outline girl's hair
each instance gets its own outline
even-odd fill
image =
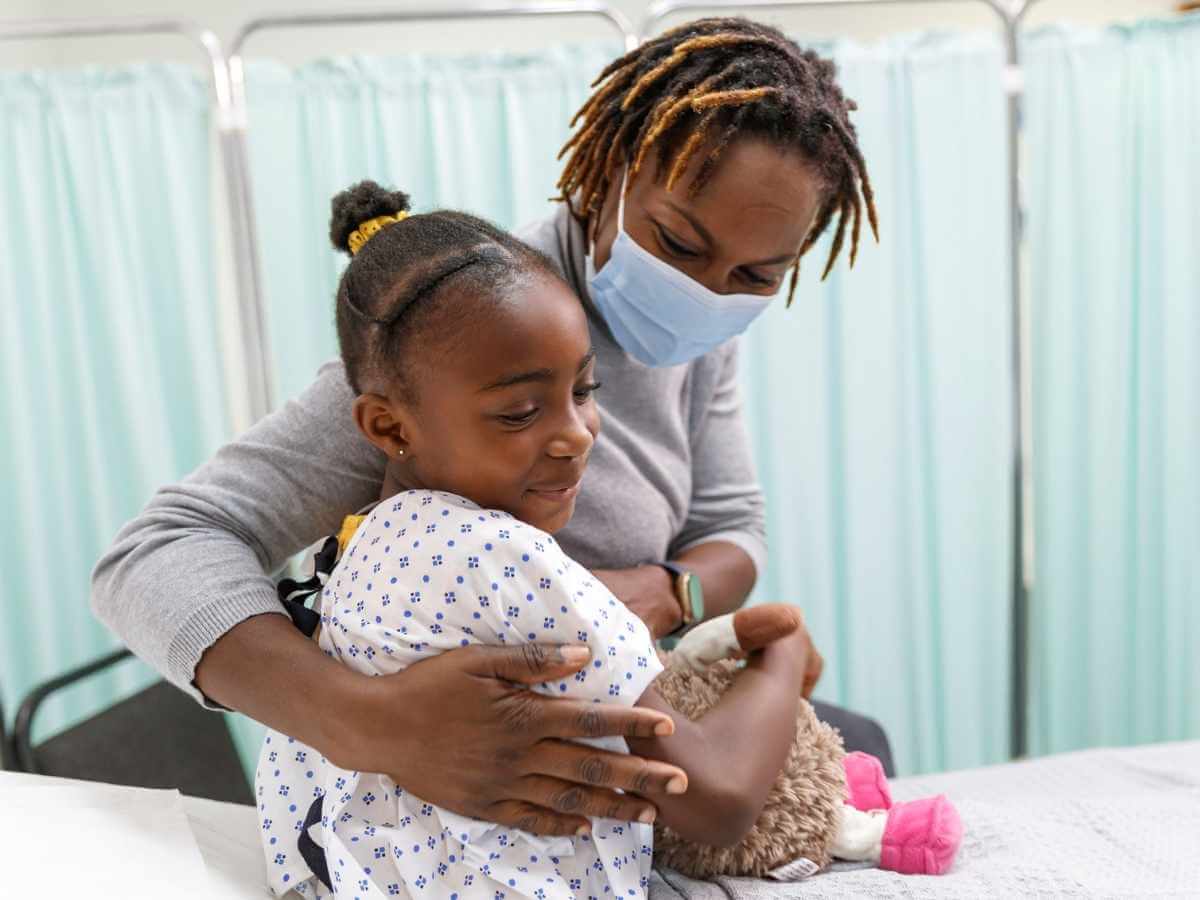
[[[708,152],[689,192],[698,193],[710,179],[723,151],[738,137],[761,137],[780,147],[797,149],[817,167],[827,191],[793,269],[788,303],[794,293],[800,260],[838,215],[837,228],[822,278],[827,277],[843,246],[848,222],[851,226],[850,263],[856,258],[864,206],[873,233],[878,240],[877,218],[869,176],[848,112],[857,107],[836,85],[836,64],[810,50],[802,50],[777,29],[740,18],[708,18],[694,21],[643,44],[607,66],[592,85],[596,89],[570,123],[580,127],[559,154],[570,154],[558,185],[560,197],[583,222],[599,210],[622,165],[628,165],[631,183],[651,152],[657,152],[658,178],[672,189],[698,151]]]
[[[539,276],[560,279],[550,259],[485,220],[460,212],[443,210],[411,215],[408,194],[388,191],[372,181],[363,181],[333,197],[329,237],[336,248],[353,255],[338,285],[335,316],[340,349],[351,388],[361,394],[364,379],[379,378],[412,392],[411,372],[418,349],[441,348],[465,323],[459,318],[478,308],[466,300],[498,301],[522,279]],[[363,244],[361,226],[382,215],[400,218],[373,232]],[[357,254],[351,250],[351,235],[358,246]]]

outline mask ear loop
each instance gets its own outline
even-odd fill
[[[623,175],[619,198],[618,221],[618,233],[625,232],[624,225],[624,221],[625,199],[627,186],[628,172],[628,166],[626,166]]]
[[[624,219],[625,197],[628,175],[628,165],[623,168],[623,174],[619,196],[618,215],[618,233],[624,232]],[[588,255],[595,265],[595,259],[596,237],[595,231],[598,231],[598,223],[594,232],[589,235],[589,242]]]

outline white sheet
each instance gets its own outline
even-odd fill
[[[188,900],[214,896],[209,877],[177,791],[122,790],[104,786],[10,786],[0,786],[4,816],[0,818],[0,845],[3,849],[5,897],[79,897],[136,900],[169,897]]]
[[[945,793],[957,804],[965,825],[964,843],[952,872],[940,877],[914,877],[843,865],[799,883],[781,884],[745,879],[722,879],[717,883],[696,882],[666,871],[653,883],[650,900],[781,900],[785,898],[905,898],[909,900],[966,900],[970,898],[1132,898],[1153,897],[1200,898],[1200,741],[1115,750],[1094,750],[975,770],[895,780],[892,790],[897,801],[934,793]]]

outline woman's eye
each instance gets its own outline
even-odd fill
[[[526,411],[516,413],[502,414],[497,417],[501,422],[507,425],[517,426],[526,424],[531,421],[537,412],[536,407]]]
[[[752,285],[759,287],[768,287],[775,284],[776,279],[761,276],[749,270],[742,269],[741,272],[743,279]]]
[[[594,392],[601,388],[602,384],[598,382],[595,382],[577,387],[574,392],[576,402],[581,404],[586,402]]]
[[[660,242],[665,250],[672,255],[685,258],[694,258],[700,255],[699,253],[684,245],[675,238],[664,228],[658,224],[657,229]]]

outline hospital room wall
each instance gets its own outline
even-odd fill
[[[293,62],[345,52],[389,54],[408,52],[472,52],[500,47],[516,50],[539,48],[549,42],[587,40],[597,37],[597,24],[584,18],[506,23],[461,23],[448,30],[444,25],[413,25],[400,28],[373,26],[266,34],[253,38],[254,53]],[[62,0],[6,0],[0,7],[0,17],[7,19],[147,15],[188,17],[211,29],[228,45],[241,22],[252,16],[335,9],[339,5],[328,0],[213,0],[203,3],[192,0]],[[995,16],[980,3],[950,4],[942,6],[911,4],[869,9],[817,9],[752,13],[756,18],[778,24],[790,33],[820,38],[839,36],[866,41],[902,31],[936,28],[987,28],[995,25]],[[64,64],[75,65],[82,61],[114,63],[137,59],[191,59],[189,48],[181,41],[157,38],[127,38],[110,40],[31,43],[6,46],[2,65],[6,68]],[[1081,24],[1101,24],[1167,14],[1177,6],[1176,0],[1040,0],[1028,17],[1030,27],[1061,20]],[[368,2],[354,8],[438,7],[459,5],[451,0],[420,0],[401,3]],[[638,26],[650,0],[609,0],[610,5],[626,14]]]
[[[255,36],[248,45],[249,57],[268,57],[291,65],[342,54],[471,53],[501,48],[516,51],[540,49],[549,43],[583,42],[614,34],[595,19],[569,17],[481,23],[464,21],[449,29],[442,24],[379,25],[273,31]],[[917,3],[866,9],[825,8],[752,12],[756,18],[779,26],[790,34],[818,40],[839,37],[868,42],[899,33],[939,29],[995,29],[997,17],[980,3],[967,2],[933,6]],[[336,9],[328,0],[264,0],[248,5],[238,0],[160,0],[152,5],[136,0],[7,0],[0,9],[3,19],[146,16],[189,18],[216,33],[228,53],[237,30],[250,17]],[[19,42],[5,45],[0,70],[170,60],[200,67],[196,48],[181,38],[157,36]],[[1101,25],[1169,14],[1177,6],[1177,0],[1039,0],[1025,20],[1030,28],[1059,20],[1084,25]],[[218,321],[222,344],[224,376],[231,384],[246,380],[228,231],[220,228],[216,234]],[[227,221],[227,195],[215,134],[210,144],[211,202],[217,221]],[[241,392],[229,397],[231,425],[236,432],[252,424],[248,398]],[[370,1],[354,8],[452,7],[472,0],[405,0],[399,4]],[[651,0],[608,0],[638,28]],[[671,25],[684,20],[677,16],[664,24]]]

